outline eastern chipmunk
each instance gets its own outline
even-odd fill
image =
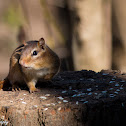
[[[28,87],[30,92],[31,93],[37,90],[35,86],[38,80],[41,79],[45,80],[49,80],[58,72],[60,65],[60,60],[58,56],[45,44],[45,40],[42,38],[38,41],[29,41],[27,42],[15,49],[10,59],[10,67],[8,76],[5,79],[5,80],[0,82],[0,88],[3,88],[5,81],[7,80],[12,86],[12,90],[17,90],[19,86],[20,85],[24,85],[25,83]]]

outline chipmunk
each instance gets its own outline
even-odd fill
[[[44,39],[42,38],[38,41],[29,41],[23,44],[14,50],[14,51],[10,59],[10,67],[8,76],[2,81],[0,83],[0,88],[3,88],[4,84],[6,81],[10,83],[12,86],[12,90],[15,90],[20,89],[18,85],[22,85],[26,84],[29,89],[30,94],[31,93],[37,90],[35,86],[37,82],[39,79],[46,80],[51,80],[54,75],[59,71],[60,64],[60,60],[56,53],[53,52],[46,44]]]

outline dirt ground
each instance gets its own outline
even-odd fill
[[[36,85],[39,90],[40,91],[30,94],[26,88],[22,89],[24,90],[14,92],[10,91],[0,91],[0,119],[2,123],[6,122],[10,125],[17,126],[31,126],[51,126],[49,125],[56,126],[85,126],[83,125],[89,126],[93,124],[98,126],[105,125],[109,126],[110,125],[119,125],[126,124],[125,118],[126,114],[126,108],[125,110],[126,102],[126,74],[121,74],[120,71],[103,71],[97,73],[93,71],[81,70],[83,71],[79,71],[71,72],[71,71],[59,73],[57,76],[55,76],[51,82],[40,82]]]

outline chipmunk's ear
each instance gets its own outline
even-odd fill
[[[44,38],[40,38],[38,44],[39,47],[44,50],[45,48],[45,42]]]
[[[25,40],[24,39],[22,43],[24,44],[25,47],[27,44]]]

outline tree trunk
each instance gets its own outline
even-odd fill
[[[29,39],[32,40],[37,40],[42,37],[46,38],[45,39],[45,40],[49,38],[50,34],[49,33],[49,28],[47,27],[46,20],[43,15],[44,11],[43,13],[41,5],[40,0],[31,0],[30,2],[27,0],[22,0],[21,2],[20,0],[22,7],[22,9],[24,13],[24,15],[27,21],[27,28],[25,28],[26,33]]]
[[[124,72],[126,72],[126,34],[125,36],[126,30],[126,10],[125,6],[126,2],[125,0],[113,0],[112,3],[113,7],[112,5],[113,11],[113,18],[112,22],[113,26],[112,25],[113,33],[113,67],[114,69],[118,69]]]
[[[107,69],[111,68],[111,23],[111,0],[105,0],[107,1],[99,0],[84,0],[80,1],[76,1],[76,14],[77,12],[74,30],[74,35],[73,40],[74,38],[73,49],[74,61],[75,69],[78,70],[84,69],[86,69],[84,68],[93,70],[98,71],[102,69]]]
[[[42,82],[38,83],[39,91],[31,94],[25,90],[13,92],[11,91],[0,91],[0,125],[3,126],[61,126],[121,126],[126,125],[126,94],[125,90],[126,84],[126,75],[122,74],[118,71],[104,71],[97,73],[93,71],[82,70],[84,71],[65,72],[61,73],[53,78],[52,82]]]

